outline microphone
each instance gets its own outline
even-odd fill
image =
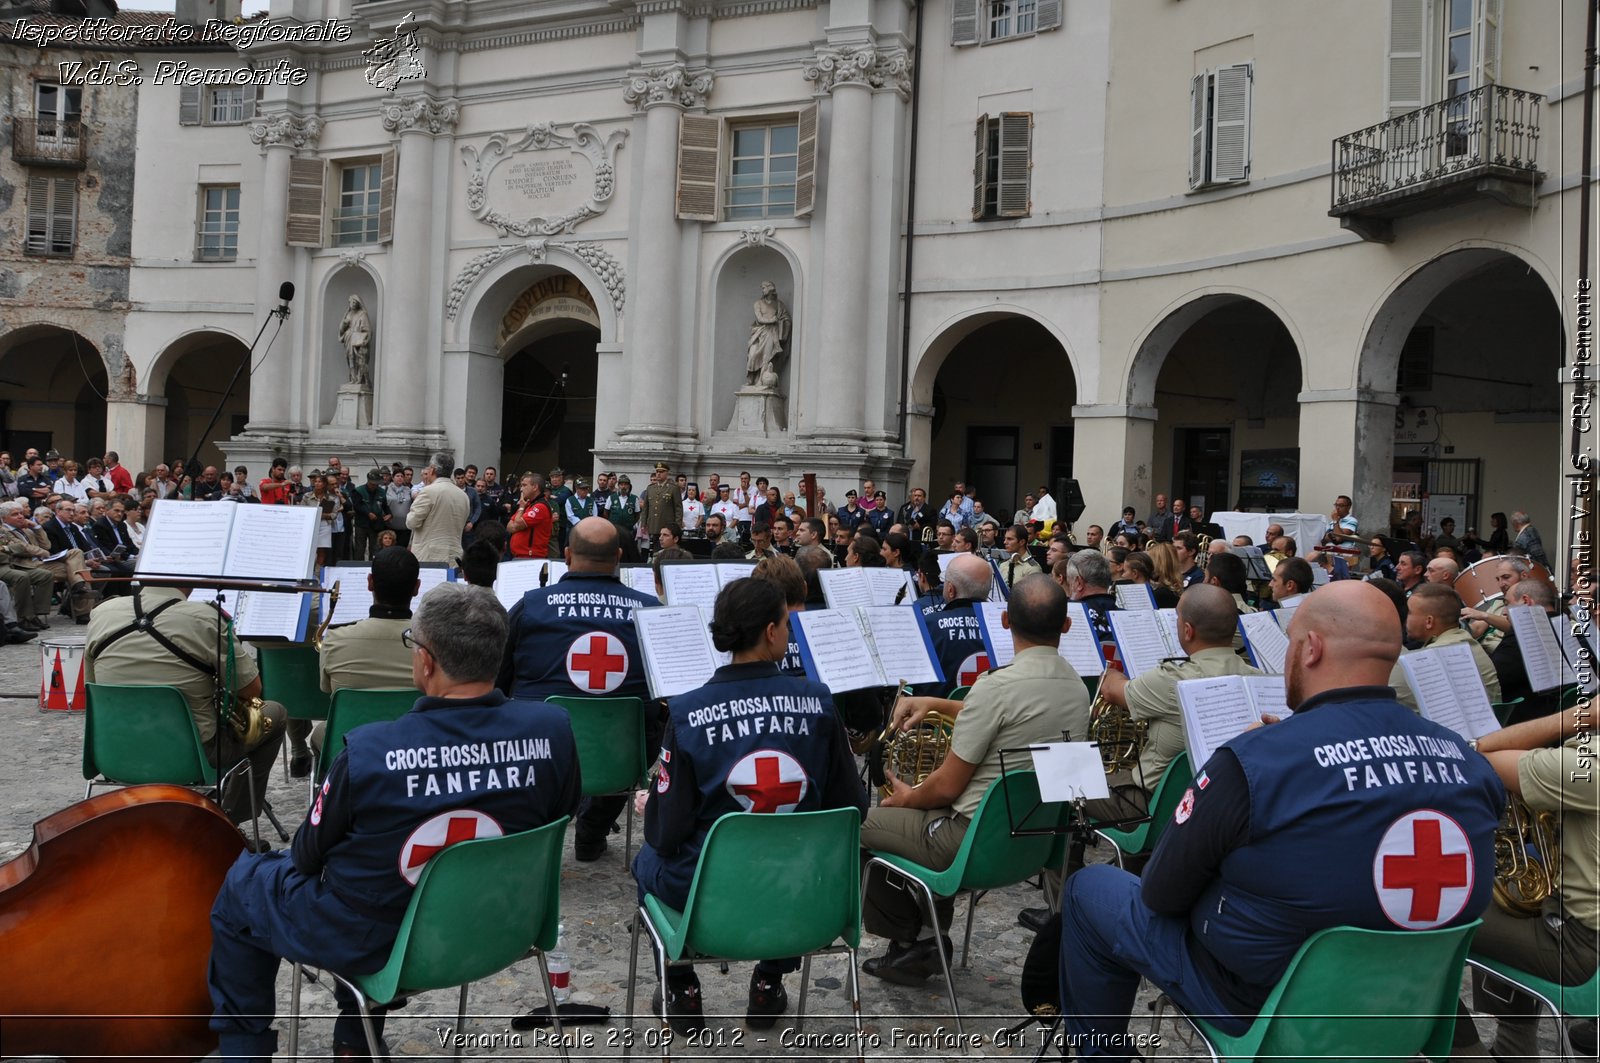
[[[272,313],[281,320],[286,319],[290,312],[289,303],[293,300],[295,293],[295,285],[291,282],[286,281],[280,284],[278,296],[280,301],[279,305]]]

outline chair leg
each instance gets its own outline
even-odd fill
[[[367,1041],[370,1055],[374,1060],[382,1057],[382,1044],[372,1020],[371,1010],[367,999],[364,993],[354,993],[364,1033]]]
[[[940,943],[936,951],[940,960],[941,968],[951,1003],[952,1015],[956,1022],[958,1034],[964,1036],[964,1028],[949,962]],[[936,939],[943,935],[938,923],[934,896],[930,888],[920,880],[912,877],[902,876],[908,883],[916,887],[924,904],[928,925],[933,929]]]
[[[1168,999],[1164,993],[1159,993],[1154,1003],[1150,1027],[1149,1047],[1150,1051],[1148,1059],[1153,1060],[1158,1057],[1161,1044],[1159,1036],[1159,1028],[1165,1012]]]
[[[630,856],[634,813],[634,793],[630,790],[625,805],[625,842],[622,854],[623,870],[628,872]]]
[[[251,824],[254,847],[258,853],[261,849],[259,822],[261,811],[256,800],[253,782],[253,765],[246,759],[243,776],[250,796],[250,803],[252,816]]]
[[[801,976],[796,1023],[794,1029],[798,1032],[802,1030],[805,1016],[805,1008],[808,992],[811,957],[809,953],[802,958]]]
[[[303,965],[297,962],[292,965],[291,974],[291,997],[289,1019],[288,1058],[292,1061],[298,1059],[298,1044],[301,992],[301,984],[303,976]]]
[[[977,903],[987,891],[975,891],[968,894],[969,903],[966,918],[965,932],[963,939],[960,967],[964,970],[968,969],[968,959],[970,947],[970,940]]]
[[[634,1021],[635,992],[637,973],[637,966],[640,925],[643,916],[636,910],[632,922],[630,940],[630,957],[627,995],[625,1009],[625,1020],[628,1025],[628,1033],[623,1040],[623,1057],[628,1058],[631,1053],[631,1037]],[[553,995],[550,999],[553,1005]]]
[[[847,948],[849,961],[848,974],[854,1025],[856,1033],[857,1057],[858,1063],[865,1063],[864,1050],[864,1032],[861,1005],[857,949]]]
[[[1045,1028],[1041,1034],[1041,1041],[1039,1050],[1033,1058],[1032,1063],[1044,1063],[1048,1052],[1054,1046],[1053,1042],[1057,1031],[1064,1021],[1062,1016],[1057,1015],[1052,1021],[1049,1027]]]
[[[549,972],[545,954],[541,949],[537,955],[546,994],[547,1004],[551,1015],[552,1029],[562,1060],[569,1060],[569,1054]]]

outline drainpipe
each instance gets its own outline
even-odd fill
[[[1590,289],[1590,247],[1591,197],[1595,165],[1594,141],[1597,53],[1597,11],[1600,7],[1600,0],[1587,3],[1586,50],[1577,256],[1578,291],[1584,311],[1578,318],[1588,317],[1591,323],[1585,334],[1575,335],[1573,369],[1575,378],[1574,409],[1569,412],[1571,423],[1570,465],[1575,474],[1570,475],[1573,503],[1582,500],[1579,512],[1569,519],[1569,525],[1581,532],[1586,518],[1593,515],[1595,505],[1593,464],[1597,455],[1585,453],[1583,438],[1593,421],[1594,372],[1592,293]],[[1557,579],[1565,578],[1571,591],[1570,565]],[[1587,348],[1587,358],[1577,358],[1579,344]],[[1569,534],[1569,545],[1581,542],[1577,535]],[[1582,566],[1587,574],[1593,574],[1593,563]],[[1593,543],[1582,556],[1592,556]]]
[[[910,336],[912,288],[914,256],[914,228],[916,193],[920,87],[923,64],[923,47],[924,9],[920,0],[915,4],[916,22],[914,37],[914,58],[911,97],[911,120],[908,153],[906,224],[904,243],[902,332],[897,441],[903,453],[907,442]]]

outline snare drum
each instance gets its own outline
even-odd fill
[[[41,640],[39,644],[41,655],[41,679],[39,703],[41,709],[56,711],[83,711],[86,707],[83,667],[86,643],[86,635],[64,635]]]

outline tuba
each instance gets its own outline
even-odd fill
[[[1510,915],[1525,918],[1538,914],[1544,902],[1558,887],[1561,855],[1559,845],[1560,823],[1554,811],[1532,811],[1518,795],[1510,795],[1508,807],[1494,838],[1495,872],[1493,895],[1496,904]]]
[[[942,762],[949,751],[954,720],[940,713],[930,712],[912,728],[900,732],[894,725],[894,714],[891,708],[888,724],[867,752],[869,778],[883,797],[893,794],[893,788],[888,779],[890,772],[915,787],[925,781]],[[902,697],[906,687],[902,680],[899,690]]]
[[[1105,772],[1108,776],[1121,771],[1132,771],[1137,763],[1145,742],[1148,730],[1148,722],[1133,720],[1128,709],[1111,703],[1098,692],[1091,707],[1091,721],[1088,739],[1098,744]]]

